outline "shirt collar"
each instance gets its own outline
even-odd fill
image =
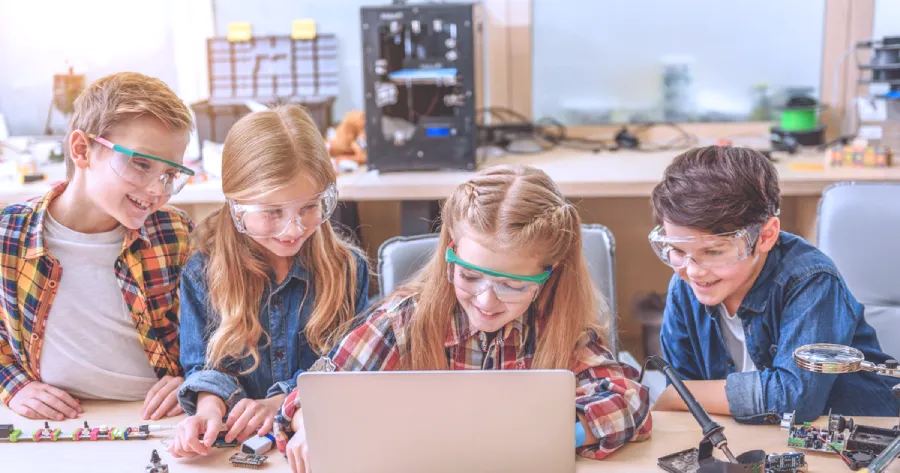
[[[282,287],[290,281],[294,279],[305,281],[309,281],[310,277],[310,273],[306,268],[299,255],[294,257],[290,270],[285,278],[274,290],[277,290]],[[270,272],[270,276],[272,279],[273,283],[276,282],[274,272]]]
[[[61,194],[66,188],[68,183],[62,183],[55,186],[46,194],[36,201],[34,210],[27,229],[24,244],[25,251],[24,255],[24,259],[31,259],[40,257],[48,253],[43,238],[44,219],[48,211],[50,202]]]
[[[44,220],[49,210],[49,206],[53,199],[59,197],[68,186],[68,182],[63,182],[52,187],[50,191],[36,201],[34,210],[27,229],[24,245],[25,251],[24,260],[37,258],[49,253],[46,247],[43,237]],[[133,243],[139,240],[149,247],[151,242],[146,225],[142,225],[138,230],[127,229],[124,244],[124,248],[130,248]]]
[[[764,312],[769,298],[769,287],[783,257],[781,245],[781,238],[780,234],[775,245],[768,253],[763,267],[750,290],[742,300],[741,307],[749,311],[756,313]]]

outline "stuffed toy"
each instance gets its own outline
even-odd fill
[[[339,123],[335,129],[334,135],[328,141],[330,156],[337,161],[345,160],[349,160],[359,164],[364,164],[366,161],[365,140],[365,116],[363,111],[350,111],[345,115],[343,120]]]

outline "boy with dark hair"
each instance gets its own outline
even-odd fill
[[[882,352],[875,331],[865,320],[863,306],[853,297],[832,261],[806,241],[779,228],[780,191],[775,167],[759,153],[750,149],[714,146],[687,151],[673,160],[651,196],[657,226],[648,238],[657,256],[676,271],[669,286],[661,335],[662,354],[710,413],[730,415],[744,423],[778,423],[783,413],[795,412],[798,421],[811,421],[833,409],[836,414],[866,416],[896,416],[899,402],[891,396],[892,381],[869,372],[838,375],[818,374],[802,370],[793,363],[793,350],[808,343],[844,344],[860,350],[870,362],[882,363],[889,358]],[[684,405],[670,386],[658,400],[656,410],[681,410]]]

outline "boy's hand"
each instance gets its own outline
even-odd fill
[[[141,417],[145,420],[157,420],[166,417],[171,417],[184,413],[177,401],[177,392],[184,379],[183,377],[165,376],[158,381],[148,393],[145,399]]]
[[[227,419],[228,432],[225,438],[227,442],[235,440],[242,442],[256,434],[262,436],[271,430],[274,419],[286,395],[279,395],[268,399],[260,400],[243,399],[234,406]]]
[[[79,402],[63,390],[54,387],[37,381],[32,381],[17,392],[9,402],[10,409],[24,417],[32,419],[52,420],[61,421],[67,418],[73,419],[83,412]]]
[[[196,415],[185,418],[178,424],[176,435],[169,445],[169,452],[176,458],[192,458],[198,455],[207,455],[223,427],[222,418],[224,416],[225,408],[224,402],[217,398],[213,399],[203,399],[207,393],[201,393],[201,397],[198,401],[198,409]]]

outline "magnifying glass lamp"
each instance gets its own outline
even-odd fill
[[[884,364],[876,364],[865,360],[863,354],[860,350],[843,345],[820,343],[801,346],[794,351],[793,355],[796,365],[805,370],[818,373],[831,374],[840,374],[864,371],[872,372],[880,375],[900,378],[900,371],[897,360],[886,360]],[[882,472],[900,453],[900,437],[897,437],[884,451],[875,458],[866,469],[860,470],[867,472]],[[892,392],[895,397],[900,397],[900,383],[892,388]]]
[[[831,374],[840,374],[864,371],[873,372],[880,375],[900,378],[900,371],[897,360],[888,360],[883,364],[876,364],[865,360],[862,352],[855,348],[842,345],[822,343],[801,346],[796,349],[793,355],[796,365],[805,370],[818,373]]]

